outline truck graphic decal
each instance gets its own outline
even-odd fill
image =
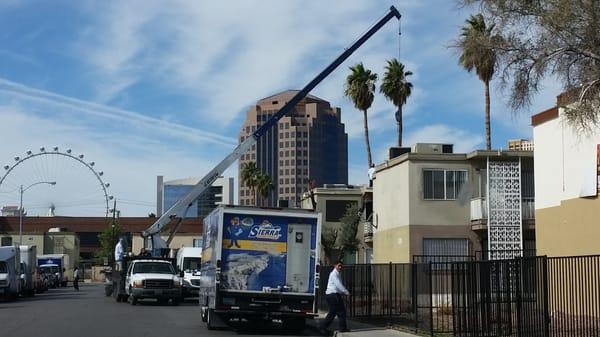
[[[259,225],[253,226],[250,230],[248,237],[249,238],[265,239],[270,240],[277,241],[282,237],[281,230],[281,226],[275,226],[268,221],[269,220],[265,220]]]

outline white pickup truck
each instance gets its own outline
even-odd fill
[[[173,305],[178,305],[182,298],[182,277],[176,273],[175,269],[172,263],[166,260],[149,258],[145,259],[134,260],[129,264],[126,275],[126,282],[125,291],[131,304],[136,306],[138,299],[157,299],[159,303],[166,304],[170,299]]]

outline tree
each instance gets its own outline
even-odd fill
[[[387,61],[386,71],[383,78],[380,90],[388,100],[392,102],[397,109],[395,116],[398,132],[398,139],[397,141],[398,147],[402,147],[402,135],[403,131],[402,114],[402,108],[411,94],[413,85],[408,81],[408,77],[413,73],[409,71],[405,71],[403,64],[396,59],[392,59]]]
[[[124,234],[120,225],[119,221],[116,219],[112,219],[110,225],[97,235],[100,242],[101,248],[99,252],[97,253],[97,257],[102,258],[107,258],[109,265],[112,265],[114,261],[114,251],[115,247],[118,242],[120,237]]]
[[[259,195],[261,196],[263,205],[267,204],[266,203],[266,200],[269,194],[269,193],[273,187],[273,184],[271,179],[268,175],[264,174],[259,174],[256,179],[256,188]]]
[[[249,162],[242,165],[241,175],[241,179],[243,184],[247,186],[251,190],[254,197],[254,203],[256,206],[256,195],[257,179],[261,173],[255,162]]]
[[[500,0],[459,0],[462,4],[471,5],[476,4],[490,21],[495,23],[498,31],[502,37],[501,42],[480,40],[478,44],[485,48],[492,48],[497,54],[502,84],[510,88],[510,104],[514,112],[529,107],[532,98],[539,90],[545,77],[557,78],[571,97],[564,103],[577,102],[566,109],[568,119],[572,124],[585,130],[598,125],[600,108],[600,2],[592,0],[548,0],[544,1]]]
[[[347,77],[345,91],[345,95],[350,98],[357,109],[363,112],[363,119],[365,139],[368,161],[368,167],[372,167],[372,159],[369,139],[367,111],[371,106],[374,99],[375,83],[377,79],[377,74],[371,72],[371,70],[365,68],[361,62],[349,68],[351,72]]]
[[[485,85],[485,125],[486,147],[487,151],[491,149],[490,103],[489,84],[494,75],[497,59],[495,50],[491,47],[496,40],[500,40],[498,36],[493,34],[494,24],[487,26],[483,15],[482,14],[472,15],[466,20],[466,24],[463,28],[457,47],[461,52],[459,59],[459,63],[469,72],[475,70],[478,77]]]
[[[337,259],[336,253],[338,250],[337,242],[338,234],[338,230],[330,227],[326,227],[322,229],[321,240],[321,246],[325,254],[323,258],[323,264],[330,265],[334,263]]]
[[[341,252],[340,260],[347,254],[356,252],[360,246],[361,241],[357,237],[359,225],[361,224],[362,212],[357,203],[353,203],[347,206],[344,216],[339,220],[342,224],[342,228],[339,234],[339,244]]]

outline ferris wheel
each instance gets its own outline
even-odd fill
[[[12,163],[4,165],[0,178],[0,207],[21,205],[28,216],[108,216],[110,210],[109,203],[114,197],[107,192],[110,184],[103,181],[104,172],[95,170],[95,162],[85,160],[84,154],[74,154],[72,150],[60,151],[58,147],[48,149],[41,147],[38,152],[26,151],[24,157],[16,156],[12,159]]]

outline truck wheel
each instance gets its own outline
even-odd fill
[[[180,302],[180,298],[172,298],[171,301],[172,301],[172,305],[175,306],[179,306]]]
[[[208,330],[214,330],[215,328],[215,326],[213,324],[214,317],[215,313],[211,309],[207,309],[207,319],[206,321]]]
[[[284,329],[296,332],[304,330],[306,323],[304,318],[287,318],[289,319],[284,319],[282,320],[283,326]]]
[[[134,306],[137,304],[137,298],[135,296],[131,295],[130,294],[129,301],[130,299],[130,304]]]

